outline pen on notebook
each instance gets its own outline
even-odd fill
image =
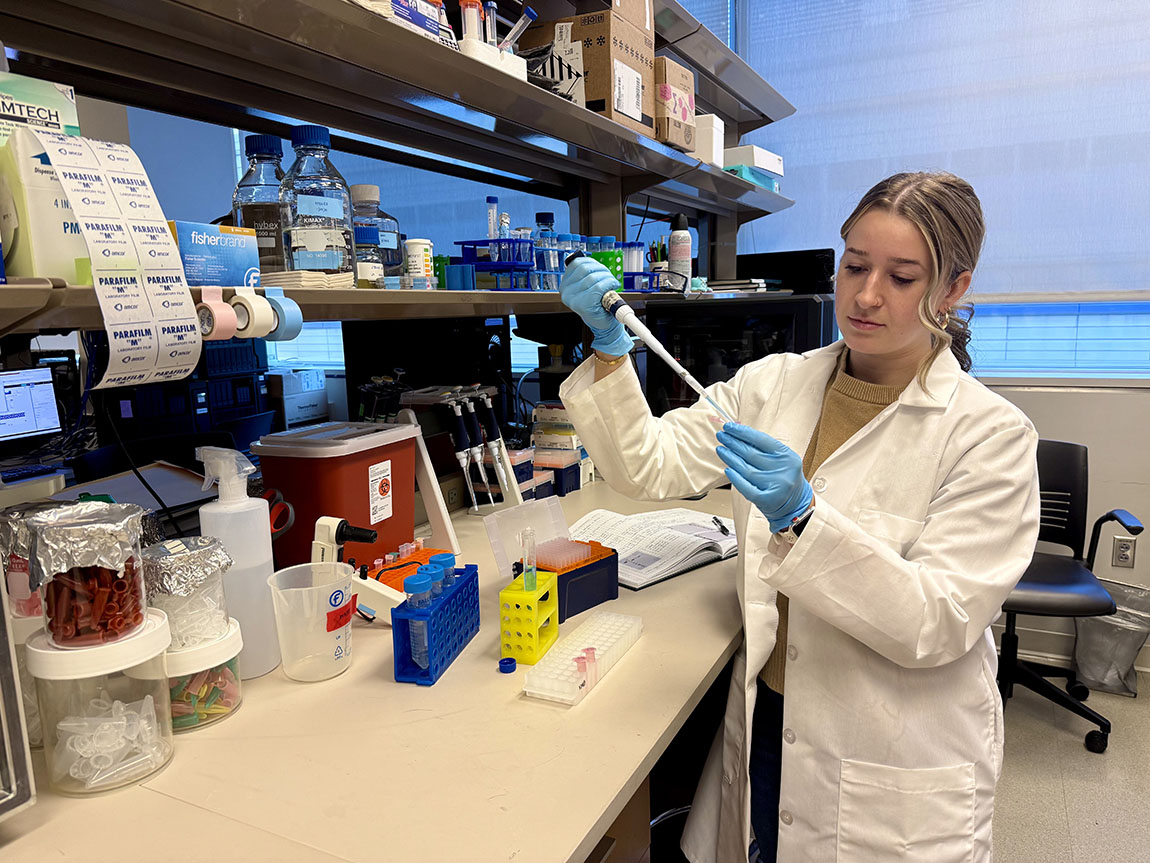
[[[720,519],[718,516],[713,517],[713,522],[724,536],[730,536],[730,531]]]

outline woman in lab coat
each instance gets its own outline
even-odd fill
[[[709,387],[710,396],[736,420],[717,437],[714,411],[704,402],[652,418],[627,354],[633,342],[598,303],[613,282],[603,267],[585,258],[572,263],[562,278],[562,299],[592,328],[595,353],[566,380],[560,393],[581,438],[612,487],[635,498],[658,500],[688,497],[730,482],[740,551],[736,578],[746,637],[735,657],[725,719],[708,759],[684,834],[683,850],[694,863],[746,861],[753,827],[766,859],[783,863],[990,862],[994,788],[1002,764],[1002,712],[990,624],[1031,559],[1038,532],[1037,434],[1023,413],[969,376],[966,321],[953,312],[969,286],[983,240],[982,210],[970,185],[950,174],[898,174],[874,186],[843,225],[844,251],[836,281],[836,318],[843,340],[802,355],[772,355],[742,367],[731,381]]]

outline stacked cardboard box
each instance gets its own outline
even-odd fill
[[[655,100],[655,138],[661,142],[689,153],[695,149],[696,135],[695,112],[695,82],[693,72],[665,57],[656,57],[655,62],[656,95]]]
[[[601,11],[548,22],[535,22],[521,37],[519,44],[524,50],[552,43],[561,46],[579,44],[581,48],[585,107],[642,134],[654,137],[655,89],[654,33],[636,26],[614,11]],[[644,0],[633,0],[641,5]]]

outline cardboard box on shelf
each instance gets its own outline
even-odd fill
[[[691,155],[701,161],[724,168],[724,142],[725,126],[723,120],[712,114],[702,114],[695,117],[697,130],[695,150]]]
[[[726,148],[724,152],[724,167],[744,165],[767,171],[780,177],[784,177],[784,170],[783,157],[756,145],[742,145],[731,148]]]
[[[522,48],[531,48],[555,42],[581,43],[586,107],[639,133],[654,137],[655,86],[654,81],[654,36],[645,32],[612,12],[603,11],[547,22],[537,22],[526,30],[519,43]]]
[[[581,14],[603,11],[603,5],[609,5],[613,13],[628,23],[650,35],[654,33],[653,26],[654,13],[653,6],[653,0],[579,0],[576,5],[577,11]]]
[[[269,403],[276,414],[277,428],[288,429],[325,420],[328,416],[328,405],[325,391],[321,389],[316,391],[311,391],[288,395],[277,396],[269,394]]]
[[[665,57],[655,57],[656,94],[655,99],[655,138],[661,142],[686,152],[692,152],[695,147],[696,137],[694,89],[695,81],[693,71]]]
[[[325,373],[323,369],[275,369],[267,373],[266,378],[269,395],[278,397],[325,390]]]

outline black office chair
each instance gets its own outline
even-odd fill
[[[1111,510],[1094,522],[1087,556],[1083,559],[1088,482],[1087,447],[1076,444],[1041,439],[1037,455],[1041,499],[1040,540],[1063,545],[1071,550],[1071,556],[1036,552],[1027,570],[1002,607],[1007,616],[1002,637],[998,682],[1005,707],[1016,682],[1100,726],[1085,736],[1086,749],[1098,753],[1106,751],[1111,725],[1107,719],[1083,704],[1090,690],[1076,679],[1073,670],[1018,659],[1017,614],[1058,617],[1084,617],[1114,614],[1115,602],[1092,572],[1102,525],[1115,520],[1129,533],[1136,536],[1144,526],[1126,510]],[[1046,677],[1067,677],[1066,692],[1049,682]]]

